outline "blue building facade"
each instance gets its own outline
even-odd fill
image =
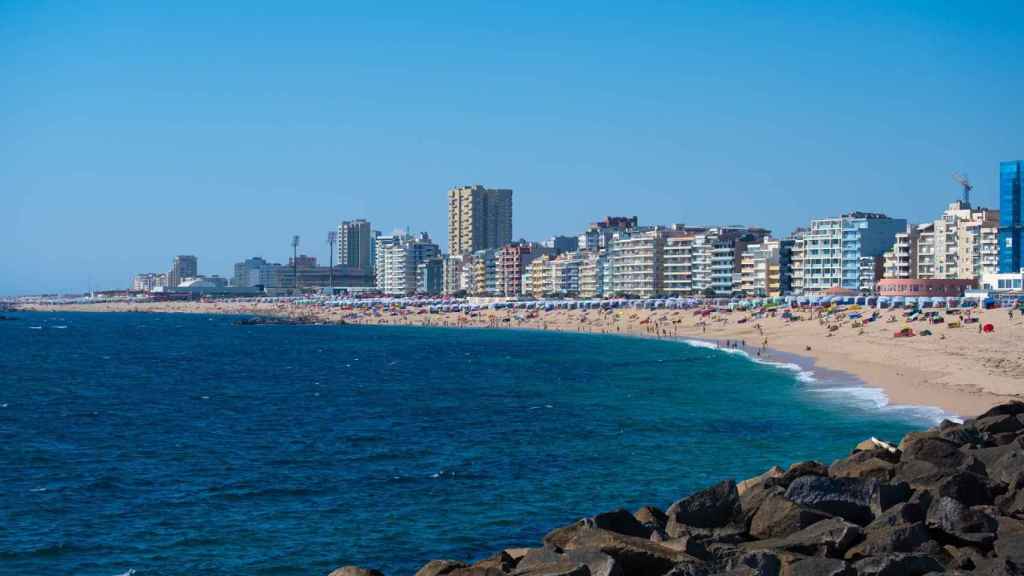
[[[999,267],[1001,273],[1019,272],[1024,266],[1022,259],[1022,245],[1024,245],[1024,203],[1022,203],[1022,169],[1024,161],[1000,162],[1000,171],[999,176],[1000,186]]]

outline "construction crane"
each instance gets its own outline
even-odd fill
[[[970,206],[969,195],[974,186],[970,183],[966,174],[961,175],[960,173],[954,172],[951,177],[963,187],[963,202],[965,206]]]

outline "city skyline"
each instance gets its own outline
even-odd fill
[[[381,232],[408,227],[446,244],[444,192],[455,185],[478,183],[515,189],[514,238],[540,239],[572,233],[606,214],[636,214],[642,223],[744,224],[768,227],[779,238],[815,217],[867,209],[922,223],[961,193],[949,174],[965,171],[975,184],[974,204],[998,208],[998,162],[1024,157],[1018,129],[1024,122],[1016,101],[1024,89],[1022,75],[1005,73],[1024,49],[1021,37],[1005,25],[1024,10],[1015,3],[994,3],[980,9],[915,2],[896,6],[585,6],[574,12],[557,6],[318,6],[306,15],[281,7],[247,11],[215,6],[46,6],[14,2],[0,8],[0,29],[13,47],[0,55],[0,69],[11,88],[0,99],[4,161],[0,182],[7,219],[0,229],[0,295],[123,288],[134,271],[163,271],[174,254],[198,254],[205,270],[228,276],[235,261],[254,256],[285,261],[292,234],[302,236],[301,251],[328,260],[322,236],[345,219],[369,218]]]

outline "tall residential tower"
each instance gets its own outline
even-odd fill
[[[480,250],[499,248],[512,242],[512,189],[488,189],[478,185],[452,188],[448,193],[448,247],[450,255],[454,256],[471,253]]]
[[[360,269],[367,273],[372,271],[372,257],[373,249],[372,244],[373,240],[369,221],[361,219],[342,222],[338,228],[338,264]]]

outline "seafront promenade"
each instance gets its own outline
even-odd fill
[[[600,308],[596,309],[494,309],[484,306],[471,311],[450,311],[450,307],[408,304],[357,307],[320,302],[264,299],[198,302],[114,302],[82,304],[36,303],[18,305],[23,310],[54,311],[187,313],[268,316],[308,322],[464,328],[527,329],[630,335],[656,338],[701,339],[730,349],[740,347],[754,357],[772,361],[779,352],[804,357],[816,367],[849,373],[869,386],[880,388],[893,404],[933,406],[964,417],[974,416],[999,403],[1024,395],[1024,316],[1012,309],[968,310],[925,309],[912,316],[907,310],[868,310],[853,306],[803,307],[745,310],[710,307],[687,309]],[[910,328],[914,337],[895,337],[896,333]],[[991,324],[990,333],[981,329]]]

